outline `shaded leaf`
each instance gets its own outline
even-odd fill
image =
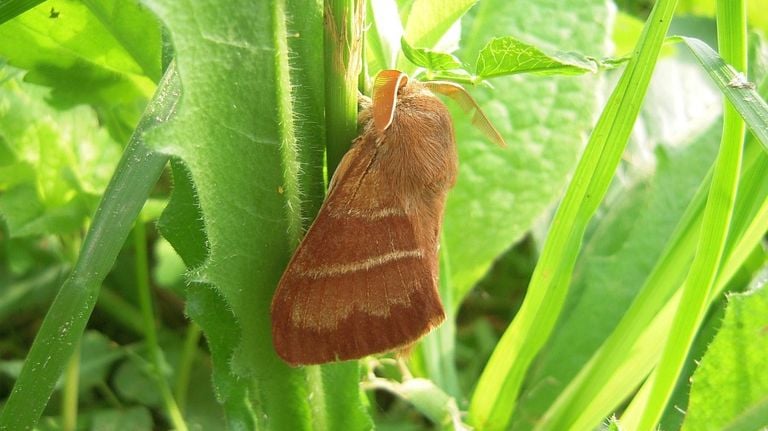
[[[207,239],[205,235],[203,220],[200,213],[199,204],[195,196],[194,186],[191,181],[188,169],[178,160],[172,160],[171,165],[173,176],[173,191],[169,202],[158,222],[158,228],[162,234],[171,244],[182,259],[188,268],[196,268],[202,264],[206,256],[207,251],[206,247]]]

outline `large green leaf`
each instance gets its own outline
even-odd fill
[[[489,142],[470,123],[469,119],[454,109],[456,134],[460,161],[459,181],[448,198],[444,226],[446,245],[451,256],[451,276],[456,295],[456,304],[485,273],[496,258],[529,230],[534,222],[559,196],[583,146],[597,108],[596,80],[594,76],[570,77],[538,77],[528,75],[492,80],[493,89],[476,88],[471,91],[491,120],[505,138],[509,147],[501,150]],[[608,36],[610,13],[604,2],[593,0],[573,0],[563,3],[515,2],[490,0],[479,3],[464,22],[463,46],[457,55],[464,60],[475,59],[488,41],[500,35],[510,35],[528,40],[544,41],[563,50],[573,50],[601,57]],[[581,20],[580,16],[590,16],[590,20]]]
[[[182,244],[178,234],[168,235],[192,267],[188,312],[202,326],[213,348],[215,387],[232,423],[249,429],[255,420],[272,429],[303,429],[348,426],[361,429],[370,426],[359,397],[357,363],[337,364],[321,368],[292,369],[276,356],[271,341],[270,306],[273,290],[306,224],[314,217],[323,195],[322,8],[317,0],[252,4],[247,2],[180,4],[174,1],[154,0],[146,1],[167,25],[172,35],[184,92],[176,121],[149,138],[157,148],[181,158],[195,187],[192,195],[184,173],[176,176],[185,186],[185,200],[196,207],[205,230],[204,254],[199,248],[202,236]],[[194,209],[175,204],[165,220],[195,218]]]
[[[148,140],[157,148],[180,157],[187,166],[197,194],[209,245],[208,260],[197,272],[196,280],[213,285],[216,290],[206,297],[192,289],[188,300],[209,311],[231,310],[231,319],[227,313],[209,317],[201,325],[205,329],[209,320],[224,327],[208,336],[221,340],[238,338],[235,345],[227,347],[238,354],[220,357],[215,366],[220,374],[256,378],[260,383],[253,398],[263,404],[254,407],[270,413],[269,419],[275,426],[290,429],[306,429],[309,415],[302,391],[286,389],[303,387],[303,372],[288,369],[270,348],[269,299],[290,251],[285,218],[285,198],[279,193],[283,177],[277,109],[273,14],[268,4],[182,4],[157,0],[146,2],[163,20],[171,32],[184,92],[175,121],[151,136]],[[247,393],[241,385],[234,403],[244,406],[238,411],[229,410],[229,418],[239,417],[245,427],[251,421],[244,412]]]
[[[705,354],[692,378],[690,401],[682,430],[751,430],[762,429],[768,425],[768,375],[763,371],[768,367],[766,327],[768,327],[768,291],[765,287],[765,270],[760,273],[751,290],[730,296],[721,328]]]

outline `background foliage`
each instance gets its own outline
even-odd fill
[[[267,2],[10,0],[0,4],[0,275],[0,429],[37,426],[48,429],[219,429],[406,429],[594,429],[616,415],[627,429],[650,429],[658,420],[662,429],[757,429],[766,425],[768,386],[760,373],[767,355],[763,235],[768,227],[765,143],[760,134],[743,136],[737,111],[724,114],[720,94],[725,91],[755,131],[765,130],[766,11],[754,2],[745,5],[750,40],[738,16],[740,1],[716,9],[697,1],[632,1],[519,2],[506,0],[380,1],[365,3],[364,72],[396,67],[418,78],[451,78],[465,83],[510,147],[494,148],[451,101],[461,165],[458,184],[448,197],[441,249],[441,291],[449,319],[414,350],[404,370],[387,357],[292,370],[271,349],[268,304],[291,251],[321,204],[326,177],[324,148],[348,143],[325,143],[329,101],[324,92],[323,12],[346,3],[293,0]],[[713,287],[700,293],[704,314],[689,326],[693,334],[683,363],[665,360],[664,344],[675,317],[695,312],[699,305],[678,301],[703,231],[728,233],[713,270]],[[668,32],[698,38],[719,50],[724,59],[740,69],[739,51],[750,58],[742,80],[705,49],[694,57],[683,43],[660,44]],[[738,157],[737,167],[712,167],[722,154]],[[732,181],[735,203],[726,202],[723,178]],[[698,259],[716,248],[699,247]]]

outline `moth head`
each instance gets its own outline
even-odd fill
[[[408,78],[405,73],[395,70],[383,70],[377,74],[374,82],[372,98],[373,108],[373,117],[375,128],[381,134],[389,128],[394,120],[399,91],[408,84]],[[426,88],[435,93],[440,93],[453,99],[467,113],[474,112],[472,118],[472,124],[476,127],[487,137],[502,148],[506,147],[505,141],[480,108],[476,101],[471,96],[462,85],[447,81],[427,81],[422,83]]]

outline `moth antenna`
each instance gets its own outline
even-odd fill
[[[429,81],[421,83],[434,92],[440,93],[451,98],[467,113],[474,111],[471,122],[476,127],[487,137],[502,148],[506,148],[506,144],[503,138],[490,121],[472,96],[461,85],[447,81]]]
[[[405,73],[395,70],[383,70],[377,74],[374,83],[372,95],[374,125],[379,133],[383,133],[393,122],[397,100],[397,96],[399,89],[406,85],[408,78]]]

